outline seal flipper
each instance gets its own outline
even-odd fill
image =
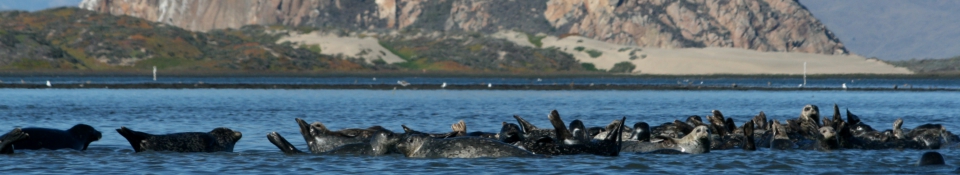
[[[851,126],[855,125],[860,124],[860,118],[856,115],[855,115],[848,110],[850,109],[846,109],[847,119],[848,119],[847,124]]]
[[[749,151],[756,151],[757,149],[755,145],[754,130],[754,122],[752,121],[748,121],[743,125],[743,129],[744,135],[746,139],[743,143],[742,149]]]
[[[16,143],[17,141],[29,138],[29,134],[25,132],[23,132],[21,128],[16,128],[1,136],[0,137],[0,154],[13,154],[14,152],[13,143]]]
[[[577,142],[573,137],[573,136],[565,125],[561,118],[556,110],[553,110],[548,116],[548,118],[554,127],[556,134],[556,140],[561,141],[565,144],[574,144]]]
[[[515,120],[516,119],[520,126],[522,131],[525,133],[529,133],[534,130],[535,130],[539,129],[534,125],[530,123],[524,119],[517,115],[514,115]]]
[[[302,151],[298,150],[295,146],[290,143],[284,138],[279,134],[276,132],[272,132],[267,135],[268,140],[276,146],[283,152],[288,154],[299,153],[303,153]]]
[[[131,129],[121,126],[121,128],[115,130],[126,139],[127,139],[133,148],[135,152],[140,152],[144,151],[141,146],[142,141],[153,135],[145,133],[131,130]]]

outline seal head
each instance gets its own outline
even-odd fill
[[[943,157],[940,153],[936,152],[927,152],[922,155],[922,156],[916,165],[920,166],[941,165],[945,165],[945,162]]]

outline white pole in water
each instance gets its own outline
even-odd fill
[[[804,62],[803,80],[803,86],[806,86],[806,80],[807,66],[807,62]]]
[[[156,73],[157,75],[157,70],[156,66],[153,66],[153,81],[156,81],[157,80],[157,76]]]

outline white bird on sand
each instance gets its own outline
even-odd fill
[[[492,83],[488,83],[488,88],[492,88]]]
[[[411,84],[403,80],[399,80],[396,82],[402,86],[406,87],[407,86]]]
[[[847,87],[845,83],[843,83],[842,86],[843,89],[847,89]]]
[[[52,87],[52,85],[50,81],[46,81],[46,86],[51,87]]]
[[[445,88],[447,85],[446,81],[445,83],[444,81],[441,86],[441,88]]]

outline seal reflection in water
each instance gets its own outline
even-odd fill
[[[29,138],[29,134],[23,132],[21,128],[16,128],[1,136],[0,137],[0,154],[10,154],[14,153],[14,146],[13,144],[26,139]]]
[[[190,132],[174,133],[162,135],[156,135],[135,131],[125,127],[122,127],[116,130],[121,135],[127,139],[136,152],[151,151],[164,151],[187,152],[232,152],[235,144],[242,137],[241,133],[224,127],[216,128],[209,132]]]
[[[519,148],[496,140],[476,137],[460,137],[440,139],[424,135],[415,135],[407,135],[397,146],[398,150],[407,157],[416,158],[472,158],[495,157],[509,157],[532,156],[534,155],[530,152]]]
[[[51,149],[49,150],[63,149],[86,150],[91,142],[97,141],[101,138],[102,134],[89,125],[83,124],[78,124],[67,130],[52,129],[50,128],[23,128],[22,131],[30,135],[30,138],[14,143],[14,149],[28,149],[32,150],[41,149]]]

